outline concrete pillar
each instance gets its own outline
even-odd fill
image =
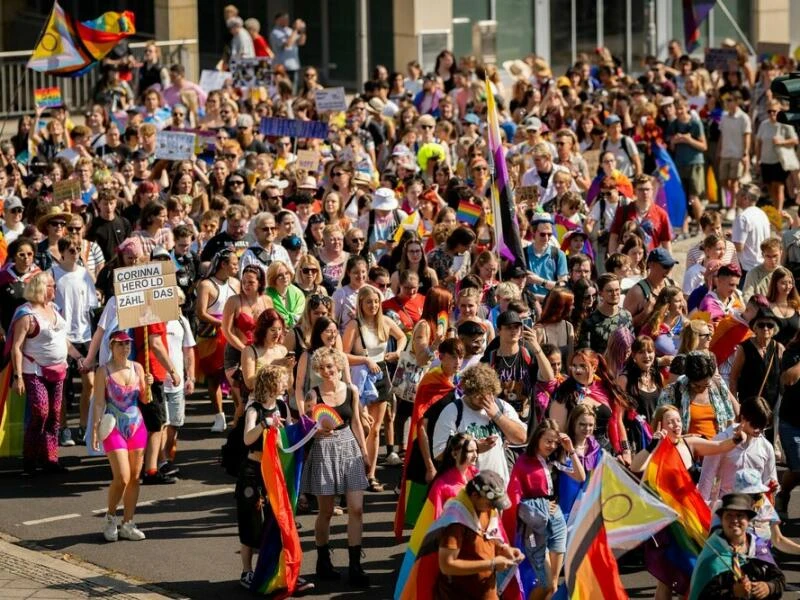
[[[452,39],[452,0],[433,2],[429,0],[394,0],[393,5],[394,33],[394,51],[395,69],[404,73],[406,65],[409,61],[420,59],[418,50],[420,32],[427,30],[449,31]]]
[[[185,39],[198,39],[198,0],[154,0],[155,24],[155,41],[163,41]],[[199,57],[198,44],[184,46],[180,60],[185,68],[187,78],[192,81],[199,81]]]
[[[769,42],[789,43],[792,37],[790,33],[791,18],[790,17],[792,0],[757,0],[754,4],[754,12],[752,25],[753,45],[755,46],[758,41]]]

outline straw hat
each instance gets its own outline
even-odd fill
[[[47,226],[49,222],[57,218],[68,219],[71,215],[70,213],[66,212],[59,206],[49,206],[45,214],[37,219],[36,226],[42,233],[47,234]]]
[[[527,80],[531,78],[532,71],[530,66],[522,60],[518,59],[504,61],[502,65],[506,72],[514,79],[520,79]]]

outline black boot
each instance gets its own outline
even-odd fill
[[[322,580],[332,581],[341,579],[341,574],[333,567],[330,556],[330,549],[328,544],[316,547],[317,551],[316,576]]]
[[[369,577],[363,569],[361,565],[361,556],[362,546],[360,545],[348,547],[349,555],[349,582],[354,585],[364,587],[369,586]]]

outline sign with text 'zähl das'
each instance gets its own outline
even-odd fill
[[[149,325],[179,319],[180,309],[178,301],[175,267],[173,261],[159,261],[133,266],[114,269],[114,287],[117,303],[119,327],[124,329]]]

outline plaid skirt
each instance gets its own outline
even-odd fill
[[[350,491],[357,491],[366,489],[368,485],[363,457],[360,448],[349,426],[333,431],[331,437],[314,439],[303,470],[301,488],[302,493],[312,494],[316,496],[325,496],[340,495]]]

